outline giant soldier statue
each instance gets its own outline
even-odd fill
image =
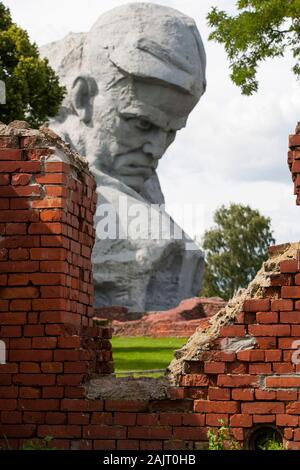
[[[102,15],[88,33],[69,34],[66,38],[43,47],[40,52],[49,59],[50,64],[58,73],[68,92],[59,114],[49,125],[87,159],[97,183],[98,203],[95,225],[97,237],[93,253],[95,297],[95,306],[114,305],[127,306],[132,311],[162,310],[176,306],[181,300],[198,294],[201,286],[204,264],[203,254],[188,236],[180,230],[164,209],[164,199],[156,171],[160,160],[176,136],[176,132],[185,127],[189,115],[206,89],[205,69],[206,63],[205,53],[201,38],[194,21],[176,10],[150,3],[132,3],[114,9]]]

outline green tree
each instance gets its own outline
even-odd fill
[[[263,216],[256,210],[251,209],[250,207],[236,204],[232,204],[227,208],[223,206],[215,212],[214,217],[215,227],[205,232],[203,239],[203,245],[206,255],[206,263],[203,289],[200,295],[207,296],[219,296],[227,300],[231,298],[236,290],[241,287],[246,287],[251,280],[252,280],[266,258],[269,245],[274,244],[275,240],[273,239],[270,219]]]
[[[296,62],[293,68],[295,74],[300,80],[300,0],[236,0],[237,14],[231,15],[213,6],[207,17],[209,26],[214,29],[208,38],[223,44],[230,62],[231,78],[234,83],[241,88],[243,94],[250,95],[258,90],[258,82],[256,78],[258,64],[266,59],[282,56],[287,49],[291,50]]]
[[[0,121],[8,123],[14,120],[27,120],[34,128],[46,122],[48,118],[56,115],[65,93],[65,88],[60,86],[58,77],[48,64],[47,59],[40,58],[37,45],[30,42],[27,32],[22,29],[13,23],[9,10],[0,1],[0,79],[5,83],[6,89],[6,104],[0,105]]]

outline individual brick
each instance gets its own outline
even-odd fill
[[[245,334],[245,327],[241,325],[226,325],[228,326],[223,326],[220,331],[220,336],[223,337],[243,337]]]
[[[285,312],[280,312],[280,322],[282,323],[286,323],[299,324],[300,326],[300,311],[283,311]]]
[[[39,290],[35,287],[5,287],[0,290],[0,298],[7,299],[26,299],[30,298],[30,299],[39,297]]]
[[[270,307],[270,299],[266,298],[267,299],[250,299],[245,301],[244,303],[243,310],[246,312],[260,312],[258,311],[264,312],[269,311]]]
[[[275,425],[276,419],[276,415],[274,414],[254,414],[253,417],[253,423],[256,424],[263,424],[274,423]]]
[[[0,160],[0,173],[39,173],[41,169],[41,165],[40,162],[17,161],[7,162],[1,162]]]
[[[41,196],[40,189],[41,188],[37,185],[32,185],[28,186],[13,186],[15,187],[7,186],[0,186],[0,197],[6,197],[4,198],[11,197],[37,197]]]
[[[300,385],[300,376],[288,377],[290,376],[280,377],[274,376],[272,377],[266,377],[266,387],[271,388],[292,388],[299,387]]]
[[[35,349],[55,349],[57,345],[57,341],[56,337],[33,337],[32,342],[32,347]]]
[[[262,390],[259,389],[255,390],[255,399],[259,401],[260,400],[267,400],[272,401],[276,400],[276,392],[274,391],[266,390]]]
[[[54,385],[55,383],[55,379],[56,379],[54,374],[47,374],[49,375],[43,374],[31,374],[25,373],[27,374],[18,374],[14,375],[13,380],[14,383],[19,385],[26,386],[42,386],[46,385],[47,386]]]
[[[29,184],[32,178],[32,176],[31,174],[21,173],[20,174],[16,174],[12,176],[11,183],[14,186],[25,186]]]
[[[39,214],[31,210],[6,210],[8,211],[3,211],[0,215],[0,221],[3,222],[14,222],[12,223],[21,222],[35,222],[39,220]]]
[[[19,312],[26,311],[24,312],[31,310],[31,300],[20,300],[16,299],[10,301],[9,308],[12,311]]]
[[[194,412],[211,413],[237,413],[239,410],[238,403],[234,401],[228,401],[224,402],[218,401],[198,400],[194,400]]]
[[[81,426],[77,425],[59,425],[55,424],[57,425],[42,425],[38,427],[38,437],[44,438],[49,435],[55,438],[71,438],[69,439],[77,438],[81,438],[82,434],[82,430]]]
[[[274,413],[276,414],[278,413],[283,414],[284,412],[284,403],[278,402],[262,402],[254,401],[256,402],[248,403],[242,403],[241,406],[241,410],[243,414],[270,414]]]
[[[43,175],[40,176],[36,176],[35,180],[37,184],[47,184],[45,185],[52,184],[57,184],[66,185],[67,183],[67,175],[63,173],[51,173]]]
[[[277,362],[281,361],[282,357],[282,351],[278,349],[279,350],[266,350],[265,353],[265,358],[266,362]]]
[[[235,388],[237,389],[232,389],[232,398],[233,400],[244,401],[250,401],[254,400],[254,389],[248,389],[240,388],[242,389]]]
[[[62,162],[49,162],[45,164],[45,173],[64,173],[69,174],[70,170],[70,165]]]
[[[299,415],[300,413],[300,402],[296,401],[297,402],[291,402],[286,405],[286,413],[290,415]]]
[[[101,439],[126,439],[126,432],[127,428],[124,426],[119,426],[111,427],[113,426],[92,425],[82,426],[83,434],[83,438],[96,439],[100,440]],[[138,428],[131,427],[128,429],[128,433],[134,429],[138,429],[141,431],[142,428],[138,427]],[[141,433],[139,438],[143,438],[145,434]],[[130,437],[134,437],[132,434]],[[153,433],[155,436],[155,431]],[[166,434],[169,435],[169,433]]]
[[[240,361],[246,361],[253,362],[260,361],[264,361],[265,357],[265,352],[261,350],[251,349],[253,350],[249,350],[239,351],[237,354],[237,359]]]
[[[247,428],[252,426],[253,424],[253,420],[251,415],[245,414],[235,414],[230,417],[230,426],[233,427],[245,427]]]
[[[209,387],[208,392],[208,398],[213,401],[216,400],[230,400],[230,390],[229,388]]]
[[[18,161],[22,160],[22,150],[15,148],[6,148],[0,147],[0,161]]]
[[[294,416],[286,414],[277,414],[276,417],[276,425],[278,426],[282,426],[286,427],[286,426],[290,427],[294,427],[298,426],[299,419],[298,416]]]
[[[290,326],[288,325],[283,325],[277,324],[279,325],[249,325],[248,327],[248,331],[250,335],[257,336],[265,337],[272,336],[270,337],[283,336],[288,336],[290,333]]]
[[[262,324],[274,324],[278,323],[278,313],[276,312],[271,311],[269,312],[257,312],[256,315],[257,323]]]
[[[233,387],[246,387],[255,386],[257,382],[257,377],[249,375],[234,375],[226,374],[228,375],[223,375],[219,374],[218,377],[217,382],[218,386]]]
[[[266,350],[277,349],[277,339],[276,337],[256,337],[256,342],[259,349]],[[280,339],[278,340],[279,342],[280,340]]]
[[[48,233],[57,234],[61,234],[63,230],[63,225],[60,223],[54,223],[56,222],[51,223],[47,223],[43,222],[44,223],[31,223],[29,227],[29,234],[50,234]]]
[[[272,364],[264,363],[251,363],[249,366],[249,373],[252,374],[268,374],[272,372],[271,365]]]
[[[195,387],[204,387],[208,385],[209,383],[209,378],[204,374],[189,374],[191,375],[186,375],[182,377],[180,386]]]
[[[292,311],[293,309],[293,301],[289,299],[277,299],[271,301],[271,310],[274,311],[278,311],[282,312],[287,311]]]
[[[281,295],[283,298],[292,299],[300,299],[300,286],[283,286],[281,290]]]
[[[9,258],[12,260],[28,260],[29,258],[29,250],[25,248],[19,248],[17,249],[13,249],[9,250]]]
[[[8,174],[0,174],[0,184],[1,186],[5,186],[10,184],[10,175]],[[6,208],[8,208],[7,206]]]
[[[63,260],[67,259],[67,252],[65,249],[61,248],[31,248],[30,251],[30,256],[32,260]]]
[[[210,414],[208,412],[205,416],[205,424],[208,426],[216,426],[220,427],[223,424],[228,426],[229,416],[228,414],[220,413],[214,413]]]

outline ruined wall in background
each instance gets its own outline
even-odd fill
[[[138,336],[161,337],[188,337],[192,335],[199,326],[208,322],[208,318],[212,316],[225,306],[226,302],[220,298],[216,297],[209,298],[197,297],[183,300],[176,308],[164,311],[148,312],[147,313],[129,312],[127,308],[123,307],[104,307],[95,309],[95,317],[107,319],[111,325],[113,330],[113,336]]]

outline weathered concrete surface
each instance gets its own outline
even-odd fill
[[[85,156],[96,179],[98,188],[98,216],[95,220],[96,228],[103,217],[103,210],[109,206],[117,216],[116,228],[129,228],[129,213],[135,213],[137,205],[142,214],[141,231],[136,228],[127,235],[113,234],[110,239],[98,231],[93,254],[95,294],[95,306],[122,305],[133,311],[164,310],[174,307],[183,299],[197,295],[201,287],[204,265],[203,254],[187,234],[182,233],[179,240],[175,234],[181,230],[165,211],[164,207],[156,208],[155,217],[151,212],[151,204],[162,204],[164,199],[156,171],[160,159],[174,140],[177,131],[185,126],[189,115],[206,89],[205,67],[206,61],[202,41],[194,21],[176,10],[150,3],[133,3],[116,8],[101,16],[88,33],[70,34],[64,39],[42,47],[41,54],[49,58],[50,63],[59,75],[68,92],[59,115],[51,124],[52,128],[81,153]],[[128,210],[120,209],[121,197]],[[148,216],[152,216],[150,228],[146,223]]]
[[[99,399],[118,400],[122,399],[133,400],[154,400],[168,398],[168,392],[169,384],[167,378],[136,378],[128,377],[124,378],[108,377],[103,376],[92,379],[86,387],[86,396],[90,399]]]

